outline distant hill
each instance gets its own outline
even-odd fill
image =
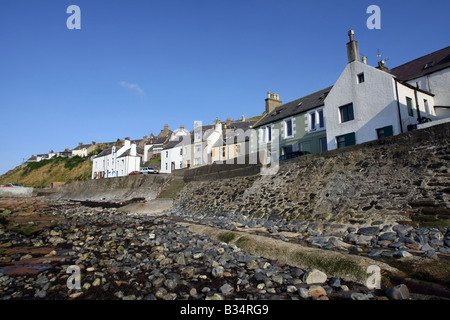
[[[32,162],[23,166],[21,165],[0,176],[0,184],[11,183],[21,184],[28,187],[48,187],[51,182],[68,182],[80,180],[86,180],[91,179],[92,171],[92,163],[86,158],[75,156],[70,158],[62,157],[58,157],[38,162]]]

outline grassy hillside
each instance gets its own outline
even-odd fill
[[[51,182],[67,182],[79,180],[86,180],[91,178],[92,170],[92,163],[85,158],[76,156],[69,158],[61,157],[30,163],[24,166],[19,166],[3,175],[0,178],[0,184],[11,183],[16,183],[31,187],[48,187]]]

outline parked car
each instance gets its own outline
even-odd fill
[[[138,171],[133,171],[128,174],[130,175],[138,175],[142,174]]]
[[[140,169],[140,173],[145,174],[157,174],[159,173],[158,170],[155,169],[150,167],[144,167]]]
[[[8,183],[1,186],[2,187],[23,187],[25,186],[18,184],[14,184]]]

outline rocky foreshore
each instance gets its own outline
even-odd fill
[[[369,226],[356,227],[348,224],[332,223],[309,220],[262,219],[235,213],[223,213],[219,214],[202,212],[192,213],[182,209],[174,209],[172,214],[194,222],[208,225],[231,231],[236,230],[255,230],[285,241],[294,241],[320,248],[346,251],[366,254],[371,257],[410,257],[415,256],[433,259],[439,257],[450,258],[450,227],[415,227],[405,224],[392,223],[386,224],[373,223]]]
[[[268,221],[254,221],[246,217],[191,215],[179,212],[168,212],[160,216],[153,216],[121,213],[115,208],[88,208],[75,203],[61,203],[38,206],[31,204],[0,209],[1,216],[0,243],[0,299],[57,299],[188,300],[211,300],[234,299],[260,300],[267,299],[287,300],[306,299],[332,300],[337,299],[360,300],[421,298],[408,290],[403,284],[384,290],[369,289],[365,286],[327,275],[316,269],[305,270],[287,265],[280,261],[247,254],[234,244],[229,244],[190,232],[186,227],[177,223],[177,219],[190,220],[230,230],[260,226],[266,228],[270,235],[283,238],[283,230],[310,232],[308,240],[313,245],[325,247],[336,246],[354,237],[356,242],[364,240],[366,247],[372,245],[372,251],[390,247],[394,243],[401,243],[393,252],[400,253],[411,244],[419,243],[421,247],[428,246],[434,250],[434,254],[447,250],[450,244],[448,230],[416,230],[402,227],[383,230],[381,226],[360,230],[329,230],[302,223],[297,224]],[[69,289],[67,285],[72,280],[69,266],[78,266],[81,276],[80,289]],[[436,259],[428,249],[423,253]],[[419,235],[426,244],[415,240]],[[361,247],[360,242],[351,245]],[[410,243],[404,238],[415,242]]]

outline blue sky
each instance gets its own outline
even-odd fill
[[[126,137],[137,139],[152,132],[157,135],[166,123],[172,131],[182,124],[190,131],[195,120],[201,120],[204,124],[213,123],[216,117],[223,120],[260,115],[263,111],[267,91],[277,92],[284,103],[334,84],[347,63],[346,51],[347,31],[354,28],[362,55],[366,55],[370,65],[377,65],[377,50],[381,50],[382,58],[388,58],[387,67],[393,67],[448,46],[450,1],[380,0],[310,1],[288,0],[166,0],[162,1],[136,0],[1,0],[0,5],[0,136],[2,143],[0,162],[0,175],[14,168],[32,155],[76,147],[79,142],[107,142]],[[67,7],[74,4],[81,8],[81,30],[70,30],[66,27]],[[367,7],[373,4],[381,8],[381,30],[369,30],[365,24],[370,15],[366,13]]]

